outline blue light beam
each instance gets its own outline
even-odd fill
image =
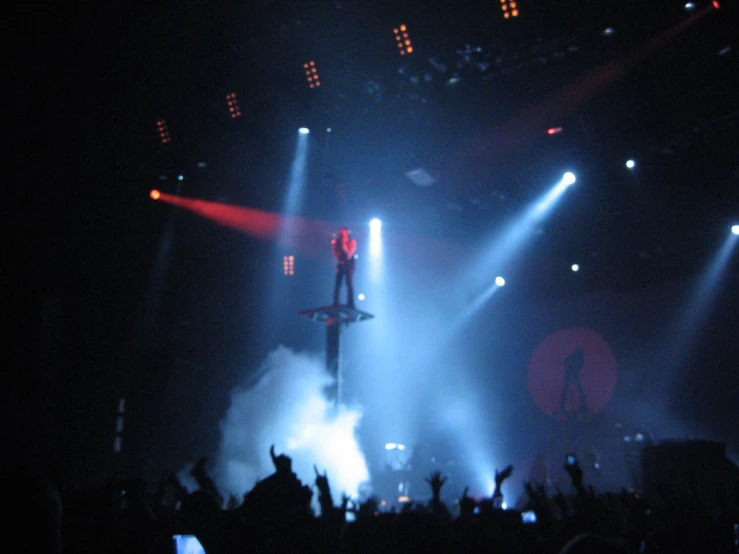
[[[286,223],[281,231],[280,239],[287,239],[287,244],[291,244],[291,240],[295,231],[289,222],[293,219],[289,216],[298,216],[301,209],[305,186],[308,146],[308,133],[301,132],[298,134],[295,153],[290,170],[288,185],[283,205],[283,215],[288,217],[284,218]]]
[[[538,223],[549,214],[565,191],[577,181],[574,173],[568,172],[563,175],[562,179],[547,192],[535,201],[526,211],[513,221],[483,254],[478,262],[468,269],[467,276],[462,281],[469,288],[475,288],[483,285],[494,269],[505,269],[506,265],[510,260],[520,249],[525,242],[534,232]]]

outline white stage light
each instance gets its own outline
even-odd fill
[[[580,268],[578,264],[574,264],[571,266],[571,270],[574,272],[580,271],[579,270]]]
[[[361,301],[364,301],[366,297],[365,296],[363,293],[360,293],[357,298]]]
[[[735,235],[739,235],[739,224],[735,225],[734,224],[731,228],[731,232]]]
[[[500,287],[504,286],[505,284],[505,280],[503,277],[499,276],[495,278],[495,284]]]
[[[302,128],[299,128],[298,132],[303,135],[306,135],[310,133],[310,131],[309,129],[305,127],[300,127]]]
[[[378,280],[379,278],[380,267],[377,262],[378,262],[382,255],[382,244],[381,221],[377,218],[373,218],[369,223],[370,230],[369,239],[369,247],[370,259],[374,261],[372,268],[373,280]]]
[[[567,172],[563,175],[562,180],[563,184],[568,186],[574,184],[576,181],[576,177],[573,173],[569,172]]]
[[[633,159],[628,159],[625,164],[628,169],[632,169],[635,167],[636,163]]]

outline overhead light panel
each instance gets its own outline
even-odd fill
[[[240,111],[238,100],[235,91],[226,95],[226,102],[229,113],[231,118],[234,119],[239,117],[242,115]]]
[[[519,11],[517,3],[517,0],[500,0],[501,10],[505,19],[515,18],[519,16]]]
[[[171,138],[166,121],[163,119],[161,119],[156,122],[159,139],[162,144],[166,144],[171,142]]]
[[[310,89],[321,87],[321,83],[320,79],[315,62],[316,61],[311,60],[303,64],[303,68],[305,75],[306,81]]]
[[[393,29],[394,37],[395,35],[396,45],[401,56],[402,55],[410,54],[413,52],[413,48],[412,43],[409,37],[407,26],[403,24],[398,27]]]

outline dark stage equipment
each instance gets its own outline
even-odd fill
[[[711,505],[721,505],[728,491],[736,490],[739,485],[739,469],[726,455],[726,443],[704,440],[676,440],[662,442],[656,445],[646,447],[641,450],[642,490],[647,498],[659,498],[665,493],[689,498],[694,494],[699,493],[701,500]]]

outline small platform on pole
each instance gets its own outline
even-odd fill
[[[337,319],[339,323],[349,323],[363,321],[374,318],[374,315],[368,313],[346,305],[331,305],[310,309],[299,312],[300,315],[308,318],[314,321],[323,322],[327,322],[330,320]]]
[[[341,387],[342,377],[341,373],[340,332],[342,324],[347,325],[371,319],[375,316],[347,305],[330,305],[299,311],[300,315],[316,322],[325,323],[326,327],[326,368],[328,372],[334,379],[334,384],[326,389],[326,397],[337,407],[341,401]]]

